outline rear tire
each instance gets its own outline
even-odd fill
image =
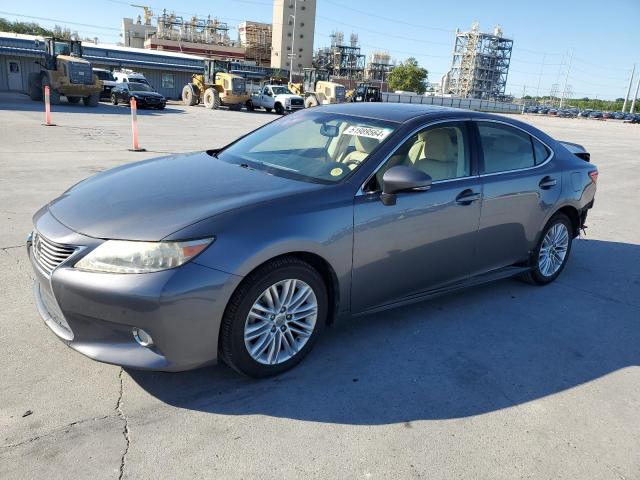
[[[308,354],[325,326],[328,308],[328,297],[326,287],[320,274],[311,266],[305,262],[294,257],[282,257],[263,265],[245,279],[230,299],[224,314],[221,327],[219,349],[221,358],[231,367],[239,372],[252,377],[261,378],[279,374],[295,366]],[[286,280],[296,280],[296,287],[282,304],[284,308],[278,309],[278,300],[272,307],[266,306],[276,314],[266,313],[264,309],[258,310],[254,307],[268,291],[275,288],[280,297],[286,299],[285,285],[293,285]],[[307,286],[312,291],[304,298],[302,304],[296,306],[296,296],[307,290]],[[253,339],[245,338],[252,326],[262,332]],[[260,344],[268,346],[261,354],[256,352]],[[250,316],[250,312],[259,312],[265,319],[260,319],[254,315]],[[297,313],[302,310],[306,312],[313,312],[315,303],[315,319],[313,313]],[[275,357],[270,354],[273,345]],[[277,298],[269,293],[269,298]],[[254,349],[253,355],[248,349]],[[295,348],[288,348],[291,344]]]
[[[49,80],[47,77],[43,77],[42,82],[42,94],[44,99],[44,88],[45,86],[49,86],[49,92],[50,92],[49,96],[50,104],[53,105],[58,105],[61,103],[60,98],[60,94],[54,89],[50,86]]]
[[[521,275],[521,278],[528,283],[541,286],[553,282],[561,273],[565,267],[568,261],[571,249],[573,238],[573,227],[568,217],[562,213],[556,213],[549,221],[543,230],[537,245],[531,257],[530,264],[531,270]]]
[[[43,95],[42,80],[40,74],[36,73],[30,73],[28,78],[29,86],[29,95],[32,101],[43,101]]]
[[[112,94],[111,97],[111,101],[112,105],[117,106],[118,104],[118,100],[115,94]]]
[[[209,88],[204,92],[203,101],[205,108],[212,109],[218,109],[221,104],[219,93],[215,88]]]
[[[100,95],[99,93],[95,93],[91,95],[84,97],[83,98],[84,105],[90,107],[97,107],[99,103]]]
[[[182,94],[182,99],[184,105],[193,106],[197,104],[197,97],[193,83],[189,83],[183,87]]]

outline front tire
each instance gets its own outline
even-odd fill
[[[219,93],[216,89],[212,88],[208,88],[204,93],[203,100],[204,106],[209,109],[218,109],[221,104]]]
[[[196,87],[191,83],[189,83],[183,87],[182,94],[182,98],[183,104],[189,106],[193,106],[197,104],[197,96],[195,91]]]
[[[221,358],[235,370],[249,376],[259,378],[277,375],[297,365],[310,351],[325,326],[328,309],[328,297],[326,287],[321,276],[311,265],[294,257],[284,257],[269,262],[248,276],[233,295],[228,304],[222,321],[219,348]]]
[[[523,274],[522,278],[529,283],[535,285],[545,285],[554,281],[560,274],[565,267],[570,255],[573,237],[573,227],[568,217],[562,213],[556,213],[549,221],[543,230],[538,243],[534,251],[530,262],[531,270]]]
[[[279,103],[276,103],[275,106],[275,113],[279,115],[284,115],[285,111],[283,106]]]
[[[115,94],[112,94],[111,97],[111,103],[115,106],[119,105],[118,104],[118,99]]]
[[[85,106],[92,107],[97,107],[99,103],[100,96],[99,92],[98,92],[85,97],[83,97],[83,102]]]

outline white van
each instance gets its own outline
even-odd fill
[[[150,85],[143,74],[139,73],[129,70],[124,69],[122,70],[114,71],[113,74],[115,78],[117,83],[129,82],[133,82],[142,83],[148,85]]]

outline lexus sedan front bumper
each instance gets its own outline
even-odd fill
[[[132,368],[171,371],[187,370],[216,362],[220,323],[228,300],[242,278],[191,262],[170,270],[144,274],[120,274],[85,272],[72,267],[85,254],[100,244],[101,240],[78,234],[59,223],[47,210],[36,215],[36,245],[31,237],[27,244],[28,253],[35,275],[33,293],[37,308],[46,325],[69,347],[95,360]],[[73,246],[73,253],[55,267],[41,260],[47,253],[46,246]],[[133,336],[140,328],[148,333],[154,342],[145,347]]]

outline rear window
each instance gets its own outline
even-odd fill
[[[544,163],[549,156],[550,152],[548,148],[543,144],[535,138],[531,137],[531,140],[533,144],[535,163],[537,165]]]
[[[109,81],[114,81],[114,78],[111,72],[105,71],[95,71],[94,69],[94,72],[98,77],[100,80]]]
[[[502,124],[490,122],[478,122],[478,128],[481,140],[484,163],[483,173],[493,173],[532,167],[536,164],[532,142],[532,137],[526,133],[518,129]]]

